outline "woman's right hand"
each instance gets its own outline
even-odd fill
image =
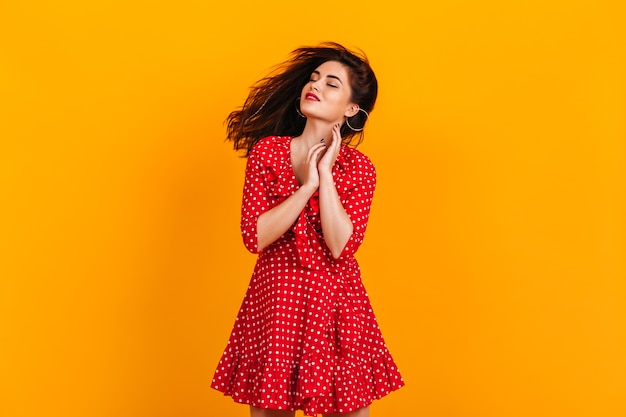
[[[318,163],[321,158],[324,154],[326,150],[326,145],[323,143],[318,143],[309,149],[307,156],[304,162],[305,166],[304,172],[306,176],[303,180],[302,186],[311,187],[312,190],[317,190],[319,187],[319,178]]]

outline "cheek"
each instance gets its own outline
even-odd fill
[[[350,97],[344,93],[337,93],[333,98],[333,104],[337,107],[342,109],[349,105],[350,101]]]

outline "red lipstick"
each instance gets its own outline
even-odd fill
[[[319,99],[315,94],[311,93],[307,93],[305,96],[305,100],[319,101]]]

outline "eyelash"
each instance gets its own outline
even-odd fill
[[[340,88],[336,85],[332,85],[334,84],[327,83],[328,86],[335,88]],[[318,80],[310,79],[309,82],[314,82]]]

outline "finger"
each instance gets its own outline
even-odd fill
[[[339,146],[341,143],[342,142],[341,137],[340,128],[340,124],[335,124],[333,127],[333,145]]]
[[[331,141],[329,144],[329,149],[334,153],[338,148],[341,142],[341,137],[336,124],[332,126],[331,135]]]
[[[319,143],[314,145],[309,149],[308,154],[309,155],[310,155],[314,152],[318,151],[318,150],[326,148],[327,145],[323,143]]]
[[[321,143],[315,145],[309,149],[307,160],[308,162],[316,160],[320,153],[321,152],[326,149],[326,145]]]

